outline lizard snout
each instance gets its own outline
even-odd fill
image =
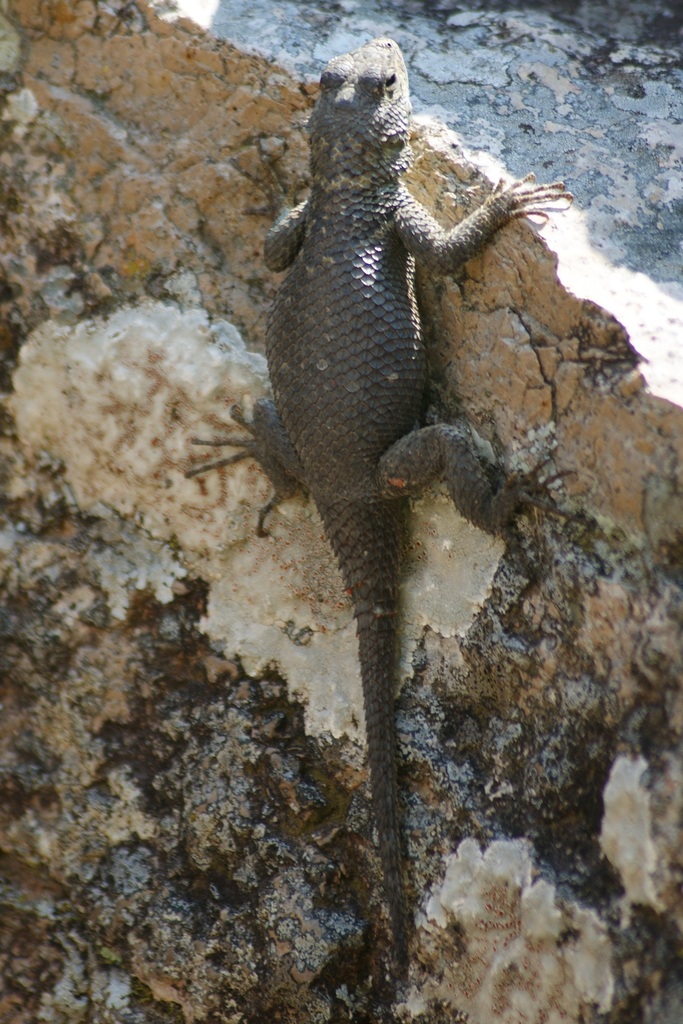
[[[354,83],[349,82],[343,85],[336,93],[334,100],[335,107],[348,108],[354,108],[358,106],[358,96]]]

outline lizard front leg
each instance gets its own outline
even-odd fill
[[[562,199],[572,202],[573,198],[561,181],[546,185],[536,185],[534,175],[530,175],[507,186],[502,179],[483,204],[450,231],[444,230],[426,209],[404,188],[399,189],[399,201],[395,214],[395,226],[403,244],[421,266],[441,274],[452,272],[480,251],[500,228],[514,219],[537,215],[547,219],[547,214],[538,206]]]
[[[237,405],[231,411],[232,418],[247,432],[247,436],[228,436],[211,440],[192,439],[193,444],[216,447],[229,446],[241,449],[233,455],[194,467],[185,474],[190,478],[215,468],[231,464],[246,458],[253,458],[261,465],[271,481],[273,492],[267,503],[260,509],[256,535],[265,536],[264,521],[269,512],[281,501],[292,496],[304,486],[304,471],[272,401],[267,399],[260,399],[255,403],[252,422],[248,424]]]
[[[308,207],[308,199],[292,209],[283,212],[270,229],[266,237],[264,247],[264,261],[270,271],[283,271],[291,265],[300,249],[303,241],[306,226]]]

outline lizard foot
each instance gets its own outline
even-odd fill
[[[566,188],[563,182],[559,181],[548,184],[535,184],[535,175],[532,173],[508,185],[501,178],[493,192],[493,197],[504,197],[508,205],[510,219],[517,219],[532,216],[539,216],[544,222],[549,219],[546,212],[535,208],[537,204],[549,203],[564,199],[570,204],[573,202],[573,196]]]
[[[237,405],[233,405],[230,410],[230,417],[251,436],[246,438],[238,435],[234,436],[230,435],[212,439],[203,439],[196,437],[191,438],[191,444],[199,446],[220,447],[234,447],[242,449],[230,456],[209,462],[203,463],[193,467],[185,473],[185,477],[189,479],[211,470],[236,463],[246,458],[253,457],[253,428],[244,418],[241,408]]]
[[[539,496],[540,493],[546,494],[553,483],[570,475],[575,475],[573,471],[558,473],[548,477],[539,478],[540,472],[543,468],[543,464],[537,471],[533,471],[521,483],[519,491],[519,503],[530,507],[534,507],[568,521],[579,521],[582,517],[563,509]]]
[[[502,495],[501,504],[513,514],[522,505],[535,508],[567,520],[576,521],[579,517],[562,509],[540,496],[547,494],[550,487],[553,483],[571,474],[573,471],[545,476],[544,471],[548,463],[546,461],[527,473],[521,474],[512,474],[505,482],[496,496]]]
[[[247,166],[245,159],[234,157],[229,161],[235,170],[253,184],[265,196],[265,202],[262,206],[245,208],[245,213],[249,215],[264,216],[274,220],[290,205],[288,192],[279,173],[278,164],[285,151],[285,144],[281,139],[271,138],[259,138],[256,145],[256,158],[260,164],[260,174],[252,167]]]
[[[226,437],[207,440],[198,438],[191,438],[191,444],[218,447],[226,446],[239,447],[241,450],[229,456],[193,467],[184,474],[187,479],[193,478],[208,471],[230,465],[254,456],[253,445],[253,439],[249,438],[227,436]],[[259,509],[256,531],[257,536],[262,537],[269,536],[264,524],[266,517],[279,502],[280,497],[274,492],[264,506]]]
[[[240,406],[236,404],[231,407],[230,416],[233,422],[245,432],[241,435],[231,435],[208,440],[193,437],[192,444],[215,447],[228,446],[239,449],[235,453],[220,459],[203,463],[190,469],[184,476],[191,478],[210,470],[233,464],[246,458],[253,458],[266,473],[273,487],[273,494],[259,512],[256,532],[259,537],[268,536],[264,524],[267,515],[281,500],[291,497],[300,489],[304,476],[304,471],[282,425],[272,401],[260,398],[254,405],[253,421],[247,421]]]

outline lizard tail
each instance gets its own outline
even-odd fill
[[[408,960],[408,942],[400,849],[400,835],[395,757],[396,737],[394,701],[397,653],[398,574],[402,540],[404,508],[399,500],[387,503],[352,503],[319,509],[353,601],[358,636],[373,813],[378,834],[385,892],[390,918],[396,963],[405,971]]]
[[[359,616],[358,627],[359,650],[363,688],[372,802],[378,835],[385,891],[390,917],[396,960],[402,967],[406,967],[408,956],[405,906],[400,851],[399,819],[395,759],[396,734],[394,708],[394,687],[396,652],[396,638],[395,617],[378,619],[365,625]]]

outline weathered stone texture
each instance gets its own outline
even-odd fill
[[[0,1018],[17,1024],[198,1022],[450,1020],[465,1010],[474,1024],[573,1021],[673,1024],[681,1019],[683,736],[683,412],[647,391],[626,333],[609,313],[561,288],[552,255],[528,224],[514,224],[451,282],[421,281],[437,405],[450,416],[465,412],[487,453],[521,471],[549,457],[553,500],[574,517],[564,520],[534,509],[518,519],[504,547],[459,523],[441,495],[420,504],[407,561],[402,691],[398,701],[406,875],[417,924],[410,986],[397,993],[387,976],[386,936],[364,767],[353,629],[313,512],[303,501],[282,506],[265,541],[251,533],[267,484],[253,464],[186,481],[192,433],[221,431],[231,403],[264,389],[262,360],[245,350],[227,318],[258,353],[276,278],[265,271],[261,253],[275,183],[258,147],[275,154],[274,172],[294,199],[307,180],[304,120],[313,91],[274,66],[135,4],[18,0],[13,25],[3,16],[0,182],[0,353],[2,357],[0,580]],[[487,186],[438,128],[419,127],[410,187],[447,224],[480,200]]]

